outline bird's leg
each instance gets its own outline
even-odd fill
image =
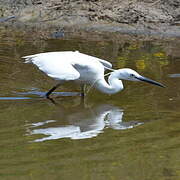
[[[85,108],[85,100],[84,96],[81,96],[79,107],[81,108]]]
[[[55,103],[57,102],[53,99],[49,97],[46,98],[51,101],[54,105],[58,105],[58,103]]]
[[[47,97],[45,98],[49,98],[49,96],[56,88],[60,86],[60,83],[59,83],[56,85],[47,92],[45,96]]]
[[[84,98],[85,94],[85,85],[81,85],[81,97]]]

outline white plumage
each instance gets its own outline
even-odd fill
[[[72,52],[74,51],[67,51],[63,52],[55,52],[41,53],[33,55],[22,57],[26,59],[25,63],[31,63],[35,64],[38,68],[49,76],[57,80],[66,81],[79,79],[85,79],[86,72],[87,73],[94,73],[94,75],[100,75],[103,71],[104,73],[104,68],[108,69],[112,67],[112,64],[104,60],[84,54],[77,52],[79,51]],[[101,73],[98,72],[101,71]]]
[[[107,61],[91,56],[81,53],[77,51],[73,52],[74,51],[66,51],[62,52],[52,52],[42,53],[21,57],[25,59],[25,63],[31,63],[35,64],[38,68],[50,77],[55,79],[59,81],[59,83],[51,89],[46,95],[47,98],[61,83],[68,81],[75,81],[83,86],[86,84],[93,84],[96,88],[105,93],[109,94],[113,94],[123,89],[123,85],[121,79],[127,80],[136,81],[142,80],[156,85],[163,86],[163,85],[147,78],[143,77],[133,70],[127,68],[116,70],[112,70],[112,64]],[[108,79],[108,84],[104,78],[104,71],[107,69],[112,71]],[[84,95],[84,92],[81,93]]]

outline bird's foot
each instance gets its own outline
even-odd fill
[[[47,94],[45,94],[45,98],[50,99],[50,96]]]
[[[81,92],[80,95],[83,99],[85,97],[85,93],[83,92]]]
[[[56,103],[54,99],[48,96],[46,96],[46,99],[50,100],[53,104],[57,105],[58,104],[57,101]]]

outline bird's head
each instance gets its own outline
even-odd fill
[[[164,85],[160,83],[150,79],[143,76],[142,76],[135,71],[131,69],[127,68],[123,68],[123,69],[116,70],[114,71],[118,76],[118,78],[122,80],[137,81],[142,81],[156,85],[161,87],[165,87]]]

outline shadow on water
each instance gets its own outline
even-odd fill
[[[172,78],[180,78],[180,74],[170,74],[169,77]]]
[[[16,94],[23,95],[36,95],[37,96],[44,97],[47,92],[35,91],[28,91],[26,92],[19,92]],[[80,93],[76,92],[53,92],[52,95],[60,96],[64,97],[65,96],[80,96]]]
[[[10,100],[14,101],[19,100],[26,100],[41,99],[45,97],[46,92],[36,91],[29,91],[25,92],[15,92],[16,95],[20,95],[20,96],[4,97],[0,97],[0,101]],[[53,92],[52,94],[53,96],[62,97],[67,97],[80,96],[80,93],[76,92]],[[52,98],[51,100],[53,104],[53,101],[55,104],[55,102]],[[22,96],[22,95],[26,95],[27,96]],[[29,97],[32,96],[34,97]],[[35,94],[35,98],[34,96]]]
[[[111,128],[117,130],[123,130],[131,128],[142,124],[144,124],[136,121],[123,122],[123,114],[124,114],[123,110],[118,107],[108,104],[102,104],[94,105],[93,107],[89,107],[85,105],[83,100],[81,100],[81,103],[75,107],[70,108],[70,107],[66,108],[59,104],[53,99],[50,100],[58,107],[59,114],[58,112],[59,119],[65,121],[66,125],[57,126],[53,126],[53,123],[58,121],[56,120],[46,120],[42,122],[33,123],[27,125],[27,129],[28,135],[33,135],[42,134],[48,136],[38,139],[37,139],[32,142],[39,142],[43,141],[63,138],[78,139],[82,139],[91,138],[96,136],[100,133],[102,133],[105,128]],[[43,124],[49,127],[43,128]]]
[[[30,97],[0,97],[0,100],[23,100],[32,99]]]

